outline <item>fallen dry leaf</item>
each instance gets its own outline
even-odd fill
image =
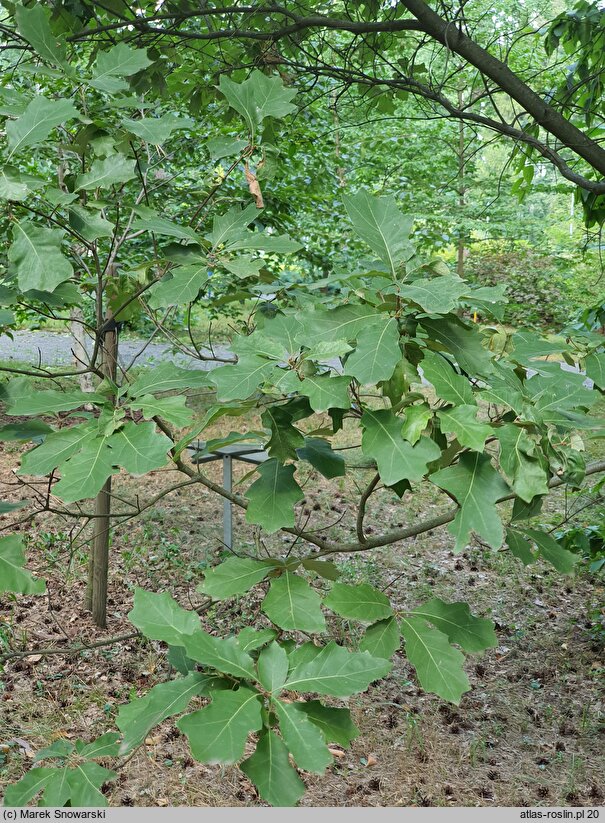
[[[58,729],[60,730],[53,731],[50,737],[51,741],[55,741],[59,739],[67,739],[72,738],[73,734],[63,729]]]
[[[337,758],[341,759],[345,757],[345,753],[342,750],[328,747],[328,750],[331,755]]]

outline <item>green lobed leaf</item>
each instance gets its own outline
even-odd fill
[[[211,244],[214,251],[221,247],[235,242],[244,240],[248,235],[247,227],[256,220],[258,219],[259,212],[255,205],[252,204],[243,209],[238,206],[234,206],[222,215],[215,215],[211,233],[207,234],[206,238]]]
[[[396,619],[391,616],[386,619],[380,620],[367,628],[359,645],[360,652],[367,651],[374,657],[389,660],[399,648],[401,642],[400,631]]]
[[[69,100],[61,99],[50,100],[42,95],[38,95],[29,103],[21,116],[15,120],[9,121],[6,125],[6,132],[8,140],[9,158],[21,152],[25,149],[43,142],[48,136],[54,127],[80,116],[79,112]]]
[[[524,502],[519,498],[515,498],[511,517],[511,522],[530,519],[537,516],[541,512],[543,503],[543,497],[536,497],[529,503]]]
[[[258,730],[262,727],[260,694],[252,689],[241,687],[234,691],[220,691],[212,693],[212,701],[209,706],[180,718],[176,726],[187,736],[193,757],[201,762],[210,763],[234,763],[242,757],[249,733]]]
[[[198,615],[194,612],[183,609],[167,592],[162,593],[150,592],[138,587],[135,590],[133,609],[129,612],[128,617],[135,627],[139,629],[145,637],[156,640],[160,640],[172,645],[183,646],[185,637],[191,635],[200,630],[200,621]]]
[[[421,279],[413,281],[409,284],[405,284],[400,287],[400,293],[403,297],[413,301],[430,314],[446,314],[455,309],[459,304],[461,296],[468,293],[469,287],[465,281],[456,276],[450,275],[444,275],[429,279]]]
[[[181,642],[190,658],[222,673],[234,675],[235,677],[254,680],[256,676],[252,658],[243,651],[236,637],[221,638],[212,636],[199,628],[194,634],[182,636]]]
[[[62,479],[52,487],[53,494],[65,502],[70,503],[94,497],[101,489],[107,479],[118,471],[114,466],[112,451],[108,445],[109,437],[98,437],[84,443],[83,447],[66,461],[61,468]]]
[[[25,200],[30,193],[45,186],[45,181],[31,175],[25,174],[13,166],[8,165],[0,170],[0,199],[4,200],[21,201]]]
[[[389,617],[393,614],[389,598],[381,592],[368,584],[353,585],[341,583],[335,583],[328,594],[324,599],[324,605],[331,610],[347,619],[355,620],[365,623],[372,623]]]
[[[424,604],[413,610],[412,614],[429,622],[446,635],[451,643],[455,643],[468,652],[480,652],[497,646],[498,642],[492,621],[473,616],[467,603],[463,602],[447,603],[438,598],[433,598]]]
[[[166,236],[191,242],[192,243],[199,243],[199,238],[193,229],[188,226],[177,223],[170,219],[160,216],[151,209],[144,207],[137,207],[137,213],[142,215],[132,223],[132,227],[133,231],[147,231],[152,232],[161,236]],[[199,266],[187,267],[188,268],[195,268],[199,272]]]
[[[421,366],[424,376],[434,387],[439,398],[458,405],[470,405],[476,403],[470,384],[466,378],[458,374],[446,358],[432,351],[426,351]]]
[[[275,699],[272,704],[278,717],[280,730],[286,746],[298,767],[307,771],[322,775],[333,760],[321,731],[308,717],[306,713],[300,710],[297,703],[286,703]]]
[[[45,807],[60,807],[68,804],[75,807],[105,807],[108,803],[100,790],[103,784],[117,777],[117,773],[104,768],[95,763],[88,762],[78,765],[74,768],[64,767],[55,768],[45,767],[31,769],[20,781],[6,788],[4,799],[5,805],[22,807],[43,790],[42,798],[37,805]]]
[[[284,466],[274,459],[270,459],[258,467],[259,478],[248,488],[245,495],[249,503],[246,512],[246,521],[263,527],[267,532],[272,533],[281,528],[295,526],[295,515],[294,508],[295,504],[304,498],[304,494],[294,479],[294,465]]]
[[[438,695],[444,699],[457,704],[459,703],[463,693],[470,690],[470,684],[463,669],[464,655],[458,650],[451,646],[446,635],[437,629],[429,626],[421,618],[404,618],[400,624],[405,643],[406,656],[416,670],[419,682],[424,690]]]
[[[236,639],[238,644],[242,650],[247,652],[255,650],[269,643],[277,637],[277,631],[273,629],[265,629],[257,630],[251,627],[246,627],[238,633]]]
[[[325,630],[325,619],[321,609],[321,598],[301,576],[286,572],[279,577],[272,580],[269,592],[263,600],[262,609],[273,623],[283,629],[296,630],[308,632],[321,632]]]
[[[76,409],[90,402],[105,402],[105,398],[101,395],[82,392],[78,390],[68,391],[49,390],[45,391],[33,391],[31,383],[28,379],[21,384],[18,379],[9,382],[8,412],[13,415],[24,415],[49,414]],[[10,393],[13,383],[18,390],[15,394]]]
[[[175,390],[208,386],[208,373],[203,371],[194,369],[185,369],[167,363],[145,370],[129,387],[128,392],[129,396],[139,398],[150,393],[157,393]]]
[[[290,650],[288,651],[290,671],[292,671],[299,666],[312,660],[314,660],[317,655],[321,653],[324,647],[317,645],[312,641],[307,641],[301,645],[295,646]]]
[[[197,589],[216,600],[221,600],[244,593],[266,578],[272,569],[271,565],[265,562],[247,558],[231,557],[211,569],[205,571],[203,581]]]
[[[108,50],[99,52],[96,61],[92,78],[88,83],[97,89],[111,94],[129,89],[129,85],[120,78],[129,77],[147,68],[153,62],[148,58],[146,49],[136,49],[121,42]]]
[[[243,355],[236,364],[223,366],[213,370],[210,375],[210,380],[216,387],[218,401],[223,402],[238,399],[245,400],[263,384],[274,367],[272,362],[255,355]]]
[[[587,357],[585,361],[586,373],[587,377],[591,379],[601,390],[605,391],[605,353],[594,353]]]
[[[458,463],[431,475],[431,481],[454,496],[461,507],[449,528],[449,532],[456,537],[455,551],[461,551],[466,544],[472,531],[476,531],[492,548],[499,548],[503,541],[503,528],[496,506],[496,501],[507,494],[509,490],[507,484],[491,465],[490,457],[474,452],[462,454]]]
[[[337,580],[340,575],[340,571],[336,565],[333,562],[310,558],[302,561],[302,566],[307,570],[312,571],[321,577],[332,581]]]
[[[31,769],[17,782],[6,786],[4,793],[4,806],[19,807],[24,806],[40,792],[45,788],[48,781],[54,774],[56,770],[50,767],[40,767]]]
[[[217,137],[207,140],[206,147],[212,160],[218,160],[229,156],[240,155],[244,149],[248,148],[248,141],[234,138]]]
[[[196,670],[197,666],[196,662],[187,657],[186,653],[183,647],[179,646],[169,646],[167,656],[167,661],[169,665],[181,674],[186,675],[190,672]]]
[[[20,289],[26,291],[32,289],[53,292],[59,284],[74,276],[71,262],[61,253],[61,246],[64,235],[63,230],[44,228],[29,221],[13,222],[12,235],[13,241],[9,249],[8,256],[11,273],[16,274]]]
[[[0,441],[16,441],[25,442],[40,439],[52,434],[54,430],[41,420],[33,419],[21,422],[17,421],[8,423],[0,427]]]
[[[11,325],[15,323],[15,316],[13,312],[8,310],[0,309],[0,326],[6,326]]]
[[[73,204],[68,210],[70,226],[85,240],[91,242],[100,238],[107,237],[112,237],[115,228],[113,224],[96,213],[81,206]]]
[[[394,277],[400,265],[411,256],[412,247],[409,241],[409,234],[414,220],[400,212],[395,198],[389,195],[380,197],[373,196],[367,191],[363,190],[352,196],[345,196],[343,200],[348,215],[357,233],[389,268]]]
[[[353,722],[349,710],[345,708],[337,708],[324,706],[319,700],[297,702],[297,710],[304,713],[321,731],[327,743],[336,743],[344,748],[348,747],[352,741],[360,735],[360,731]]]
[[[292,98],[296,95],[296,91],[285,87],[280,77],[267,75],[256,69],[240,84],[233,82],[225,73],[221,75],[218,88],[225,97],[230,106],[238,112],[244,119],[251,137],[254,138],[258,129],[266,117],[282,118],[297,108],[291,103]]]
[[[24,567],[26,561],[23,549],[23,542],[21,537],[17,535],[11,535],[0,538],[0,591],[27,594],[43,594],[46,590],[45,580],[36,579]]]
[[[542,531],[535,529],[525,529],[525,535],[534,542],[538,550],[538,554],[560,572],[564,574],[572,574],[576,565],[580,558],[579,555],[573,553],[565,549],[550,535]]]
[[[466,372],[471,375],[488,375],[494,371],[491,354],[483,347],[480,334],[476,328],[467,326],[458,318],[452,315],[438,318],[422,318],[418,321],[430,338],[436,341],[452,354],[458,365]]]
[[[535,375],[526,381],[524,385],[526,389],[532,396],[532,400],[542,419],[548,420],[548,412],[558,421],[559,412],[581,408],[589,408],[598,399],[598,393],[584,386],[585,376],[579,373],[563,371],[558,363],[547,363],[540,366],[542,372]]]
[[[253,755],[242,762],[240,768],[257,788],[261,798],[272,806],[285,807],[294,806],[305,791],[305,786],[294,768],[290,765],[287,748],[280,738],[271,730],[266,730],[260,738]]]
[[[397,319],[390,318],[364,328],[358,336],[355,351],[347,358],[344,369],[345,374],[353,376],[362,385],[374,384],[382,380],[387,380],[391,377],[396,366],[402,355],[399,345],[399,333]]]
[[[90,171],[78,176],[75,182],[75,189],[87,191],[99,188],[108,188],[116,184],[124,184],[136,176],[135,161],[128,158],[121,154],[115,154],[106,158],[93,161]]]
[[[441,429],[445,433],[453,433],[460,444],[478,452],[483,452],[486,439],[495,434],[495,430],[489,425],[476,420],[478,410],[476,405],[461,405],[451,409],[437,412]]]
[[[50,25],[50,10],[40,3],[28,8],[18,3],[15,7],[15,16],[19,33],[35,50],[42,59],[53,65],[60,66],[69,73],[73,72],[67,61],[65,42],[53,34]]]
[[[301,692],[307,691],[340,697],[344,697],[364,691],[371,683],[384,677],[391,670],[391,662],[373,657],[367,652],[359,653],[351,652],[332,641],[317,653],[311,661],[303,662],[292,670],[285,685],[285,689]]]
[[[165,465],[168,461],[167,452],[173,445],[171,439],[156,430],[155,423],[136,423],[129,421],[115,434],[110,437],[108,441],[112,451],[112,462],[126,469],[131,475],[140,476]]]
[[[524,565],[529,565],[535,561],[536,557],[532,551],[531,543],[524,538],[522,534],[511,528],[506,528],[506,542],[512,554],[523,562]]]
[[[318,414],[334,408],[349,409],[351,405],[349,393],[350,378],[341,376],[333,377],[326,375],[308,375],[301,381],[293,371],[287,371],[288,381],[281,386],[282,391],[294,391],[309,398],[309,402],[313,410]]]
[[[195,125],[192,119],[184,117],[180,117],[173,113],[167,113],[159,117],[144,117],[137,120],[127,118],[122,121],[122,125],[126,130],[153,145],[160,145],[167,141],[175,131],[186,129],[190,129]]]
[[[428,464],[440,456],[441,451],[435,442],[423,436],[414,446],[402,438],[403,420],[389,410],[381,410],[366,410],[360,420],[363,428],[362,445],[363,454],[376,460],[380,476],[385,485],[391,486],[405,479],[413,482],[421,480],[428,470]]]
[[[283,462],[296,459],[298,447],[303,445],[305,440],[301,432],[292,425],[292,416],[287,409],[282,406],[272,406],[265,410],[261,416],[263,425],[271,430],[271,437],[265,447],[271,457]]]
[[[373,307],[362,305],[352,304],[339,306],[333,310],[317,309],[312,312],[308,312],[300,321],[300,328],[295,332],[294,336],[297,342],[308,347],[310,340],[315,346],[321,343],[330,343],[346,341],[354,341],[367,325],[376,323],[381,317]]]
[[[330,443],[322,438],[308,437],[304,437],[304,446],[295,450],[298,458],[308,462],[325,477],[329,479],[336,477],[344,476],[346,471],[344,458],[339,454],[333,451]]]
[[[513,347],[511,358],[522,365],[535,365],[535,361],[543,358],[549,355],[560,354],[568,349],[564,338],[561,337],[555,341],[547,340],[537,333],[529,330],[522,329],[515,332],[511,340]]]
[[[180,305],[192,302],[196,299],[200,291],[209,278],[208,264],[204,262],[200,264],[185,266],[181,266],[171,272],[171,276],[163,279],[151,289],[149,303],[152,308],[165,308],[172,305]]]
[[[221,258],[220,263],[229,273],[233,274],[239,279],[246,279],[250,277],[258,278],[263,262],[262,258],[252,258],[252,256],[244,254],[230,259]]]
[[[404,439],[413,445],[417,443],[432,417],[433,413],[428,404],[422,403],[423,404],[409,406],[405,409],[401,433]]]
[[[64,760],[75,751],[75,744],[70,741],[61,738],[61,739],[55,741],[48,746],[36,752],[33,762],[38,763],[44,760],[59,759]],[[82,740],[77,742],[82,744]]]
[[[186,397],[181,395],[171,396],[158,399],[150,394],[146,394],[128,403],[132,409],[141,411],[145,420],[150,420],[156,415],[179,428],[183,428],[191,424],[194,418],[193,411],[186,406]]]
[[[218,682],[216,678],[197,672],[193,672],[178,679],[158,684],[142,697],[135,699],[120,707],[115,723],[122,733],[123,739],[120,748],[120,756],[131,751],[144,741],[150,730],[167,718],[185,711],[193,697],[201,695],[207,696],[212,688],[216,688]]]
[[[20,469],[18,473],[41,476],[48,474],[78,451],[88,442],[94,439],[96,435],[95,429],[88,423],[50,432],[43,443],[22,456]]]
[[[273,694],[280,692],[287,678],[289,663],[287,653],[277,642],[273,641],[261,651],[257,662],[258,680],[265,690]]]
[[[509,302],[506,296],[507,287],[506,284],[499,284],[492,287],[487,286],[475,289],[466,292],[463,297],[463,302],[467,305],[485,314],[491,315],[501,322],[503,321],[505,309],[505,304]]]
[[[87,762],[67,770],[67,779],[70,791],[69,798],[71,807],[103,807],[107,805],[107,801],[101,790],[102,786],[109,781],[115,780],[118,776],[117,772],[108,770],[95,763]],[[56,806],[56,801],[45,798],[49,806]]]
[[[90,743],[86,743],[78,739],[75,744],[75,750],[80,757],[88,759],[115,757],[119,754],[119,742],[120,735],[114,732],[110,732],[102,735]]]
[[[500,464],[503,472],[507,476],[516,495],[526,503],[530,503],[535,496],[549,493],[548,474],[546,468],[546,459],[540,454],[537,443],[530,438],[524,428],[507,423],[495,430],[497,436],[500,443]]]

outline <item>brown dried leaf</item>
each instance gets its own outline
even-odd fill
[[[255,201],[256,207],[260,209],[264,208],[264,203],[261,189],[256,176],[250,169],[247,161],[244,166],[245,177],[248,184],[249,190]]]

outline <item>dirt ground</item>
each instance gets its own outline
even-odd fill
[[[495,619],[500,646],[466,663],[472,686],[457,708],[421,691],[408,661],[399,653],[390,676],[347,702],[362,734],[323,776],[301,774],[308,789],[302,806],[596,806],[603,803],[605,774],[603,706],[604,638],[596,617],[603,608],[603,581],[585,571],[569,579],[542,563],[525,568],[505,551],[495,552],[476,545],[455,557],[452,538],[444,528],[366,555],[336,557],[344,582],[364,580],[388,591],[396,607],[411,607],[433,596],[469,602],[473,613]],[[222,550],[222,502],[213,494],[195,485],[169,495],[113,534],[108,630],[97,629],[82,606],[86,579],[86,532],[78,535],[73,523],[49,514],[19,528],[27,539],[29,567],[47,580],[48,596],[4,598],[0,606],[0,651],[58,648],[133,631],[127,619],[135,586],[170,591],[185,607],[197,606],[203,598],[195,590],[204,568],[216,562]],[[30,656],[9,660],[0,676],[0,787],[18,779],[30,766],[35,752],[60,737],[90,739],[112,729],[119,706],[170,676],[162,643],[133,638],[73,655]],[[207,766],[193,761],[185,739],[169,719],[154,731],[105,791],[111,806],[245,806],[259,803],[254,787],[236,767]],[[355,496],[365,476],[358,472],[329,483],[309,473],[300,514],[335,537],[352,533]],[[388,491],[372,496],[367,519],[369,533],[426,518],[442,510],[436,490],[430,489],[400,501]],[[203,616],[205,628],[230,632],[263,620],[258,599],[221,603]],[[175,473],[159,471],[143,479],[120,476],[115,487],[120,495],[147,499],[178,478]],[[15,487],[13,474],[22,446],[0,443],[1,499],[26,498],[28,489]],[[239,514],[235,523],[236,547],[252,548],[252,533]],[[360,627],[333,623],[337,640],[353,639]],[[269,547],[285,554],[292,538],[276,535],[267,542]],[[562,511],[563,497],[554,495],[544,518]],[[0,528],[18,519],[18,512],[0,517]],[[207,473],[219,481],[221,468],[212,463]]]

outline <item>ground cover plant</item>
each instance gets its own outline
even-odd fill
[[[212,157],[229,158],[229,167],[182,183],[174,157],[198,132],[183,110],[136,94],[157,59],[151,48],[118,42],[108,49],[69,54],[43,5],[15,7],[16,32],[35,52],[33,72],[52,79],[52,98],[30,91],[25,71],[5,95],[6,161],[1,185],[9,205],[10,242],[0,294],[7,328],[18,306],[82,327],[93,349],[77,349],[78,367],[54,371],[35,364],[4,367],[2,441],[18,446],[12,483],[26,497],[2,501],[14,532],[0,539],[2,591],[42,598],[46,582],[26,569],[21,525],[66,522],[70,552],[89,547],[87,583],[82,602],[99,629],[107,629],[113,530],[123,532],[171,497],[202,490],[228,498],[244,513],[244,544],[197,569],[187,562],[180,571],[196,596],[186,609],[161,573],[134,587],[129,630],[114,643],[144,637],[175,675],[124,702],[96,735],[58,738],[35,753],[33,767],[4,790],[6,805],[97,806],[107,802],[103,792],[162,723],[172,717],[196,762],[238,766],[263,803],[286,806],[302,801],[306,785],[299,773],[323,775],[360,734],[349,705],[389,675],[402,654],[422,690],[456,706],[471,689],[468,658],[499,646],[493,619],[472,612],[467,601],[421,590],[405,600],[367,570],[361,582],[347,572],[347,562],[371,565],[374,552],[446,526],[454,555],[476,542],[489,554],[506,553],[508,569],[545,563],[561,576],[571,575],[581,559],[576,535],[553,533],[570,519],[568,511],[554,524],[540,522],[551,492],[579,490],[586,478],[605,470],[605,461],[584,459],[605,431],[595,406],[605,385],[602,336],[584,331],[546,336],[528,329],[501,330],[506,286],[472,286],[439,259],[420,251],[413,232],[414,215],[402,213],[395,198],[360,189],[343,195],[339,220],[350,227],[365,256],[315,282],[282,277],[284,257],[304,251],[304,244],[264,223],[263,196],[256,173],[277,151],[279,122],[294,112],[296,91],[279,75],[252,69],[242,81],[221,74],[217,93],[236,134],[209,149]],[[209,370],[168,365],[140,371],[119,359],[119,326],[136,306],[143,309],[157,333],[171,337],[169,315],[181,312],[193,361],[221,366]],[[215,475],[189,460],[186,446],[203,437],[206,451],[245,441],[261,442],[269,457],[228,493]],[[196,336],[190,322],[193,304],[207,299],[217,306],[252,305],[221,350]],[[318,523],[308,499],[316,483],[335,499],[345,486],[354,515],[346,525]],[[430,497],[435,514],[368,524],[368,510],[379,497],[390,511]],[[243,166],[249,192],[245,205],[219,197],[226,180]],[[151,538],[171,575],[180,566],[164,527]],[[151,558],[123,543],[121,562],[129,574]],[[220,620],[221,608],[251,615],[249,622]],[[4,663],[37,655],[11,648]],[[580,151],[598,166],[600,146]],[[469,318],[476,312],[495,321],[480,325]],[[53,537],[44,548],[53,557]]]

